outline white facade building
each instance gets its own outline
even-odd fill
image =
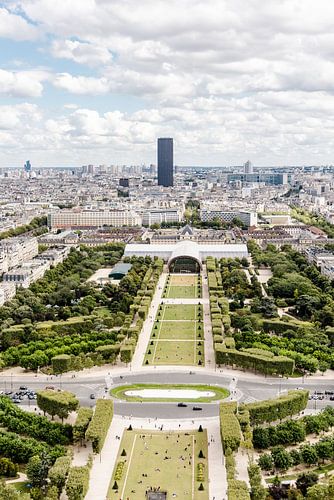
[[[150,226],[153,224],[160,224],[164,222],[180,222],[182,219],[182,210],[175,208],[175,209],[172,208],[168,209],[151,209],[143,212],[142,217],[142,224],[145,225]]]
[[[97,228],[105,226],[119,227],[126,226],[137,226],[141,225],[141,217],[136,212],[129,210],[103,210],[99,211],[87,210],[58,210],[60,211],[51,212],[48,216],[48,224],[51,229],[76,229],[85,228],[89,229],[93,228]]]
[[[152,258],[156,257],[160,258],[166,262],[169,262],[178,257],[190,257],[202,263],[209,256],[216,258],[241,258],[249,256],[247,246],[246,244],[200,244],[196,242],[184,240],[175,244],[127,244],[124,252],[124,256],[149,256]]]
[[[257,213],[250,211],[238,210],[230,211],[222,210],[200,209],[200,215],[201,221],[210,222],[216,219],[223,223],[230,223],[236,218],[240,219],[247,227],[257,226]]]

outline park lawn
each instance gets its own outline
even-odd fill
[[[106,307],[102,306],[100,307],[98,307],[94,308],[93,313],[93,315],[95,315],[99,317],[110,317],[112,314],[110,310]]]
[[[205,403],[223,400],[229,396],[229,391],[222,387],[208,385],[186,384],[126,384],[128,385],[118,386],[110,390],[110,395],[119,399],[131,402],[140,402],[138,401],[148,402],[152,401],[159,402],[173,402],[184,401],[198,403]],[[125,393],[131,391],[144,390],[142,389],[173,390],[187,390],[187,389],[205,392],[209,391],[214,392],[214,396],[206,396],[195,398],[188,397],[184,394],[179,398],[169,398],[167,393],[160,397],[151,397],[131,396]]]
[[[201,295],[201,289],[198,289],[197,286],[170,286],[165,289],[166,298],[199,298]]]
[[[206,429],[202,432],[194,431],[182,432],[172,431],[168,432],[150,431],[130,431],[126,430],[123,434],[114,471],[110,483],[107,499],[112,500],[126,499],[133,500],[145,499],[145,492],[151,487],[160,487],[160,491],[167,491],[167,499],[175,498],[186,500],[208,500],[208,447]],[[198,480],[198,463],[204,464],[203,480]],[[120,462],[124,462],[122,473],[115,478],[117,466]],[[205,491],[197,490],[202,482]],[[118,489],[112,489],[116,480]],[[205,458],[198,457],[201,450]],[[127,456],[120,456],[124,449]]]
[[[182,339],[195,340],[197,331],[197,323],[194,321],[165,321],[163,322],[155,323],[152,332],[152,339],[160,340],[165,339]]]
[[[163,365],[198,365],[200,360],[202,365],[204,365],[204,346],[197,346],[197,341],[170,341],[162,340],[160,341],[155,341],[153,345],[149,345],[145,358],[144,364]],[[198,352],[202,352],[199,356]]]
[[[185,286],[189,286],[197,284],[198,280],[198,275],[172,274],[169,279],[169,284],[172,286],[180,286],[184,285]]]
[[[159,317],[157,313],[157,318],[165,320],[196,320],[198,312],[201,307],[202,310],[202,305],[196,305],[188,304],[184,305],[174,304],[176,305],[170,304],[162,305],[162,312]]]

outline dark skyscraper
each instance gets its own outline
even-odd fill
[[[159,138],[158,141],[158,185],[164,186],[166,187],[173,186],[173,138]]]
[[[28,173],[30,173],[32,169],[32,168],[31,164],[29,160],[28,159],[24,165],[24,171]]]

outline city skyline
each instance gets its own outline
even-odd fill
[[[318,1],[316,10],[311,1],[275,2],[247,2],[187,1],[163,3],[147,0],[139,6],[132,0],[126,3],[83,0],[69,4],[44,0],[5,0],[0,10],[0,42],[1,46],[0,83],[0,167],[21,166],[29,157],[34,167],[63,165],[78,166],[87,163],[151,164],[155,162],[156,137],[174,137],[177,148],[175,165],[216,165],[242,164],[248,156],[255,165],[281,165],[330,164],[332,160],[334,123],[330,112],[334,105],[332,90],[333,57],[331,52],[332,38],[330,21],[334,10],[333,4],[325,0]]]

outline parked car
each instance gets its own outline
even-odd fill
[[[95,399],[95,394],[93,393],[91,394],[90,395],[90,399]]]
[[[19,389],[21,391],[27,391],[28,389],[28,387],[24,386],[20,386]]]
[[[54,390],[55,388],[56,387],[49,385],[51,386],[46,386],[45,389],[48,390]]]

